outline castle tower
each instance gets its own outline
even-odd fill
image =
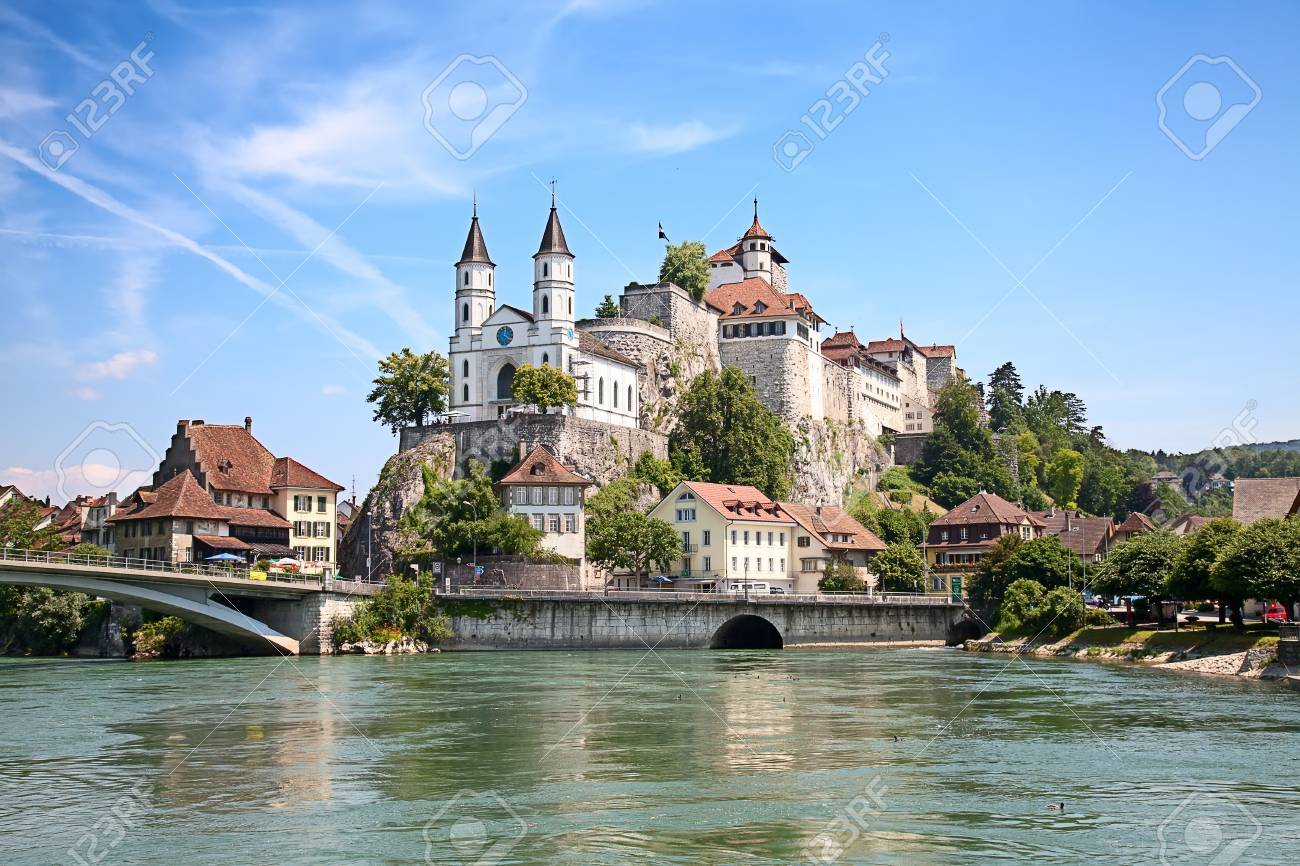
[[[569,331],[574,323],[574,306],[573,255],[569,249],[557,213],[554,188],[549,216],[538,251],[534,256],[533,312],[540,336],[546,341],[555,330]]]
[[[495,265],[491,260],[480,228],[475,199],[471,222],[461,258],[456,265],[456,285],[454,318],[457,335],[466,337],[479,333],[483,323],[493,312],[495,302],[494,271]]]
[[[740,239],[741,262],[745,278],[759,277],[773,284],[772,266],[773,262],[771,244],[772,238],[760,224],[758,216],[758,201],[754,198],[754,216],[752,224]]]

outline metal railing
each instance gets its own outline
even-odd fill
[[[56,565],[75,565],[92,567],[97,569],[170,574],[213,578],[245,580],[253,584],[274,583],[312,584],[320,582],[320,578],[313,576],[266,572],[266,579],[251,578],[249,566],[217,566],[198,563],[175,563],[169,561],[111,556],[96,556],[60,551],[33,550],[14,548],[0,548],[0,562],[17,562]]]
[[[925,605],[961,605],[945,596],[916,593],[858,593],[842,592],[820,593],[760,593],[752,590],[747,597],[743,591],[731,592],[697,592],[671,589],[657,590],[642,590],[605,588],[590,590],[538,589],[462,587],[452,587],[450,595],[497,597],[513,597],[539,599],[565,599],[602,598],[619,600],[680,602],[701,601],[750,601],[833,604],[902,604]]]

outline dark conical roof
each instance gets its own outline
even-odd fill
[[[490,258],[480,227],[475,207],[467,237],[461,257],[457,264],[463,264],[472,262],[494,265]]]
[[[754,238],[772,240],[771,235],[760,225],[758,214],[758,202],[756,197],[754,200],[754,214],[753,221],[750,227],[742,236],[742,240]]]
[[[567,244],[562,227],[559,220],[556,207],[552,205],[546,226],[537,255],[556,253],[572,256]]]

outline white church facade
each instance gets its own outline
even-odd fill
[[[639,364],[576,328],[575,307],[574,256],[568,247],[553,199],[548,219],[535,259],[531,311],[496,302],[495,266],[488,253],[475,208],[462,255],[456,265],[455,330],[450,340],[450,413],[453,421],[491,421],[506,415],[514,405],[513,378],[522,365],[558,367],[574,376],[578,392],[578,405],[565,411],[582,418],[628,427],[639,427]]]

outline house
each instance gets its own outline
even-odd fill
[[[1193,514],[1187,514],[1176,519],[1169,524],[1168,529],[1176,535],[1186,535],[1194,533],[1207,523],[1214,518]]]
[[[810,506],[782,501],[780,508],[795,520],[798,526],[793,535],[794,545],[790,559],[795,570],[795,588],[797,592],[815,593],[828,563],[833,561],[852,565],[869,588],[876,588],[876,575],[869,569],[872,556],[886,548],[885,543],[840,507],[818,505]]]
[[[1153,475],[1150,482],[1153,488],[1163,485],[1167,485],[1177,490],[1182,491],[1182,479],[1180,475],[1168,470],[1160,470]]]
[[[1287,517],[1300,492],[1300,478],[1257,478],[1249,479],[1237,478],[1233,487],[1233,517],[1245,525],[1267,517]]]
[[[1041,537],[1045,529],[1044,522],[997,495],[982,491],[931,522],[926,542],[921,547],[930,573],[926,593],[964,600],[969,590],[969,577],[975,573],[984,554],[1004,535],[1017,535],[1025,540]]]
[[[530,450],[495,486],[507,511],[528,520],[534,528],[544,532],[542,546],[577,563],[583,576],[587,573],[585,550],[585,490],[594,483],[563,465],[552,450],[543,444]]]
[[[680,533],[683,545],[683,556],[674,580],[676,588],[700,591],[742,591],[760,584],[786,592],[793,592],[797,583],[790,564],[792,539],[799,525],[780,505],[752,486],[683,481],[676,486],[649,514],[668,523]],[[615,586],[629,583],[637,578],[615,577]]]
[[[1082,511],[1052,508],[1046,511],[1029,513],[1044,524],[1044,535],[1057,537],[1070,550],[1086,563],[1096,563],[1104,559],[1114,543],[1115,524],[1112,518],[1085,516]]]
[[[252,435],[252,419],[246,416],[243,425],[206,424],[203,420],[180,420],[150,487],[138,490],[121,503],[106,523],[111,527],[110,538],[115,554],[179,562],[203,560],[218,553],[230,553],[249,559],[261,557],[294,557],[309,571],[333,570],[336,560],[337,495],[343,488],[290,457],[277,457]]]
[[[31,499],[24,494],[15,485],[0,485],[0,510],[12,502],[21,502]]]
[[[1146,514],[1141,512],[1132,512],[1126,518],[1115,530],[1114,543],[1117,544],[1129,540],[1136,535],[1156,531],[1156,526]]]
[[[116,492],[111,492],[105,495],[89,500],[81,528],[80,539],[81,543],[93,544],[107,549],[111,548],[110,535],[111,529],[107,521],[115,512],[118,506],[118,497]]]

